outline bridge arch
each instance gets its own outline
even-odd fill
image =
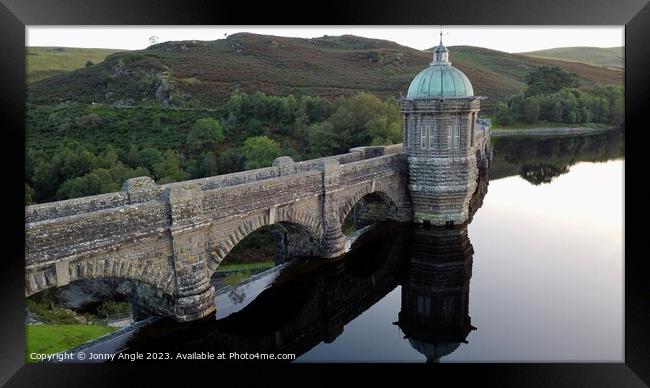
[[[62,306],[77,312],[90,312],[94,315],[98,312],[97,308],[107,302],[129,302],[132,308],[131,313],[135,316],[145,317],[160,314],[169,316],[175,313],[175,297],[170,290],[162,289],[159,285],[133,278],[109,276],[78,278],[64,285],[49,286],[29,295],[29,298],[39,299],[45,290],[55,290],[55,297],[45,296],[46,300],[55,301],[57,306]]]
[[[209,276],[213,276],[221,263],[227,258],[231,251],[241,243],[247,237],[263,228],[268,227],[274,228],[275,231],[280,231],[285,239],[284,244],[291,243],[298,244],[301,242],[305,249],[312,248],[311,255],[318,255],[318,246],[322,232],[322,228],[319,221],[313,220],[306,213],[302,219],[283,217],[279,219],[261,216],[243,221],[230,228],[230,231],[226,234],[221,234],[217,233],[219,229],[215,228],[211,234],[214,238],[208,238],[208,243],[209,259],[207,262]],[[300,238],[300,242],[294,241]],[[275,241],[274,244],[282,242]],[[293,241],[285,241],[288,239]]]
[[[154,259],[129,259],[124,256],[110,254],[92,258],[79,259],[72,261],[64,261],[40,270],[26,274],[26,285],[25,296],[30,296],[50,288],[59,288],[79,280],[106,279],[118,279],[134,281],[145,284],[159,290],[164,294],[173,295],[176,288],[173,273],[162,266]],[[64,282],[63,277],[67,278]]]
[[[382,220],[389,220],[393,218],[397,211],[399,202],[396,195],[391,195],[390,191],[380,189],[372,191],[369,187],[365,187],[360,190],[355,192],[351,195],[346,197],[339,209],[339,218],[341,223],[344,224],[356,205],[362,204],[366,206],[364,210],[364,215],[370,223]]]

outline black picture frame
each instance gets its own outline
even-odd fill
[[[307,377],[303,382],[341,382],[346,371],[368,378],[399,371],[394,376],[402,380],[403,373],[420,372],[426,378],[449,378],[456,383],[474,379],[482,385],[526,386],[642,387],[650,385],[650,342],[647,328],[650,321],[650,297],[646,256],[643,251],[644,230],[631,222],[642,220],[643,212],[631,196],[644,193],[632,189],[631,176],[644,176],[640,136],[646,125],[644,111],[650,101],[650,31],[650,5],[647,0],[564,0],[474,1],[464,0],[379,2],[305,3],[289,12],[288,6],[275,3],[185,1],[101,0],[0,0],[0,104],[4,143],[3,166],[12,176],[3,187],[5,225],[5,255],[0,273],[2,345],[0,349],[0,384],[23,387],[40,386],[114,386],[133,381],[134,374],[152,384],[155,378],[169,382],[179,377],[187,384],[192,377],[206,377],[218,384],[234,375],[241,384],[256,376],[249,371],[264,364],[229,365],[223,370],[201,361],[140,364],[113,365],[67,365],[24,364],[24,196],[22,178],[24,167],[25,25],[211,25],[220,24],[243,25],[290,24],[353,25],[379,24],[461,25],[625,25],[625,91],[626,97],[625,210],[625,362],[589,364],[442,364],[428,367],[412,365],[396,368],[392,366],[352,365],[307,365],[271,366],[277,373],[263,377],[267,380],[284,376],[290,382],[298,382],[293,373]],[[640,168],[638,175],[632,171]]]

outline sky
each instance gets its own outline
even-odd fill
[[[111,26],[42,26],[26,26],[26,46],[48,46],[125,49],[143,49],[150,45],[149,37],[158,36],[158,42],[177,40],[216,40],[237,32],[248,32],[269,35],[309,38],[349,34],[372,38],[390,40],[415,49],[426,49],[437,45],[439,40],[440,26],[187,26],[139,26],[135,27]],[[595,47],[615,47],[624,45],[624,26],[532,26],[528,27],[516,26],[444,26],[443,40],[446,46],[466,45],[482,47],[511,53],[532,51],[558,47],[590,46]]]

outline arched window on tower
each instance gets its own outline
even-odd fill
[[[433,147],[433,141],[432,139],[434,135],[433,124],[431,117],[426,117],[422,119],[422,124],[420,128],[421,133],[420,134],[420,148],[425,149]]]
[[[425,149],[425,142],[427,134],[427,129],[426,125],[421,125],[420,129],[421,131],[421,141],[420,143],[421,149]]]
[[[437,124],[433,117],[430,116],[426,116],[421,119],[420,124],[420,128],[421,132],[420,134],[421,138],[420,145],[421,149],[433,149],[435,144],[435,138],[437,134]]]
[[[452,149],[456,150],[460,149],[460,118],[457,117],[453,119],[452,124],[448,128],[448,145],[450,150]]]

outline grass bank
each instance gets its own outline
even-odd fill
[[[217,270],[217,272],[224,272],[243,271],[272,268],[275,264],[271,259],[266,261],[249,263],[233,263],[221,265]]]
[[[70,325],[44,325],[26,325],[26,351],[25,358],[26,362],[37,362],[28,356],[32,353],[41,353],[48,354],[57,353],[71,348],[87,342],[91,340],[112,332],[117,328],[97,325],[69,324]]]

